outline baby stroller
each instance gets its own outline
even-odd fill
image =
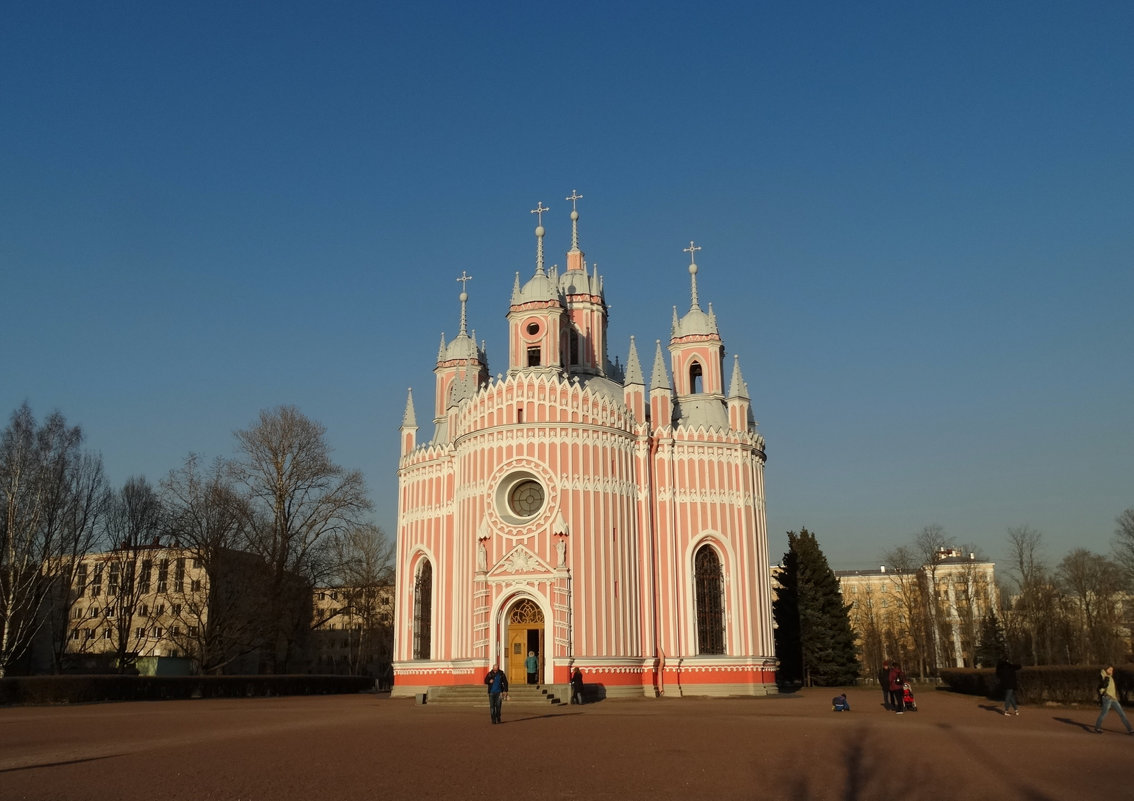
[[[907,711],[917,711],[917,707],[911,686],[908,682],[903,684],[903,708]]]

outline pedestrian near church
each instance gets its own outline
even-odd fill
[[[576,667],[573,672],[571,678],[571,703],[578,705],[583,705],[583,691],[584,685],[583,676],[580,669]]]
[[[903,714],[904,706],[904,699],[903,694],[906,678],[900,667],[899,663],[896,661],[891,664],[888,676],[888,684],[890,691],[890,699],[891,707],[895,710],[897,714]]]
[[[890,706],[889,700],[890,696],[889,677],[890,665],[889,660],[884,660],[877,674],[878,683],[881,688],[884,709],[889,710]]]
[[[496,724],[501,722],[502,702],[508,691],[508,682],[506,676],[495,663],[492,669],[486,674],[484,682],[487,686],[490,705],[490,712],[492,723]]]
[[[1128,734],[1134,734],[1134,730],[1119,702],[1117,691],[1114,680],[1114,665],[1109,665],[1101,671],[1098,686],[1098,692],[1101,709],[1094,728],[1095,733],[1102,733],[1102,723],[1107,714],[1112,708],[1116,711]]]
[[[525,660],[525,669],[527,676],[527,684],[532,685],[537,683],[538,660],[534,651],[530,650]]]
[[[1021,670],[1021,665],[1010,662],[1006,657],[1002,657],[998,663],[995,670],[998,681],[1004,692],[1004,715],[1008,717],[1013,709],[1015,715],[1019,716],[1019,710],[1015,695],[1018,688],[1017,671]]]

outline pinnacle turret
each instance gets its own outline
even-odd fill
[[[650,390],[669,390],[671,386],[665,364],[661,342],[659,339],[656,344],[656,350],[650,385]]]
[[[636,346],[635,337],[631,336],[626,370],[623,386],[638,385],[644,385],[644,379]]]

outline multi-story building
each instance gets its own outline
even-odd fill
[[[71,613],[66,652],[73,656],[94,656],[114,667],[116,659],[121,659],[145,672],[155,672],[159,665],[187,671],[194,644],[207,617],[208,582],[204,568],[187,549],[153,545],[120,549],[85,556],[76,567],[71,602]]]
[[[319,673],[374,676],[383,688],[392,685],[393,621],[394,587],[388,584],[367,587],[332,587],[316,588],[313,595],[314,612],[310,642],[310,671]]]
[[[66,655],[89,668],[117,669],[123,665],[145,672],[187,673],[204,667],[229,673],[256,673],[261,647],[263,600],[257,589],[264,576],[263,560],[242,551],[223,551],[211,572],[189,548],[152,545],[120,548],[84,556],[74,570]],[[211,614],[219,616],[212,629],[208,629]]]
[[[999,595],[995,579],[994,564],[951,549],[942,549],[935,559],[913,570],[899,570],[883,566],[875,570],[836,570],[845,603],[850,604],[851,625],[857,636],[865,675],[873,676],[884,659],[898,659],[910,669],[932,670],[943,666],[972,667],[982,619],[988,612],[999,608]]]
[[[703,311],[698,297],[696,247],[689,243],[691,302],[684,316],[674,308],[667,348],[659,340],[648,379],[631,337],[624,367],[607,359],[607,306],[603,279],[587,265],[579,245],[577,194],[572,192],[571,239],[564,272],[544,268],[542,216],[537,226],[535,272],[524,282],[517,272],[508,309],[508,371],[492,379],[484,351],[466,329],[466,291],[460,292],[460,333],[442,344],[437,357],[432,440],[419,445],[412,394],[401,425],[394,693],[412,694],[436,685],[475,683],[496,662],[516,681],[524,681],[527,653],[536,655],[540,684],[566,684],[573,666],[610,695],[763,694],[776,692],[764,488],[765,444],[753,418],[748,390],[735,356],[729,380],[723,339],[711,306]]]

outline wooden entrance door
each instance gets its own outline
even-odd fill
[[[542,682],[544,658],[544,618],[542,612],[534,602],[525,598],[514,606],[509,615],[507,642],[507,657],[505,669],[510,684],[519,685],[526,684],[527,678],[525,663],[529,651],[534,652],[538,660],[537,682]]]

